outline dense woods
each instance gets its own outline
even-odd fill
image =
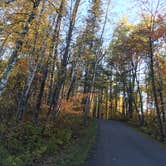
[[[126,16],[117,22],[112,35],[107,42],[105,38],[108,30],[111,25],[109,18],[116,17],[110,13],[112,0],[91,0],[87,2],[80,0],[2,0],[0,3],[0,137],[1,141],[0,150],[3,159],[0,159],[0,165],[26,165],[25,162],[32,164],[39,163],[50,155],[56,155],[60,150],[64,151],[65,147],[80,140],[86,132],[88,137],[85,141],[88,145],[91,136],[88,131],[93,135],[95,126],[93,119],[103,118],[108,120],[110,119],[123,120],[135,125],[145,132],[153,136],[161,141],[166,141],[166,26],[166,4],[165,0],[142,0],[135,2],[139,9],[137,9],[139,19],[135,23],[131,23]]]

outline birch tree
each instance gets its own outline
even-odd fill
[[[0,96],[1,96],[6,86],[7,82],[8,79],[13,68],[15,64],[17,59],[18,59],[19,53],[21,50],[24,40],[25,36],[27,35],[31,24],[34,19],[35,19],[38,7],[39,7],[41,0],[36,0],[38,1],[31,1],[32,3],[32,9],[29,14],[27,20],[26,18],[25,23],[22,29],[18,35],[18,37],[15,44],[15,48],[14,48],[10,57],[8,61],[8,63],[6,69],[4,71],[2,76],[0,80]]]

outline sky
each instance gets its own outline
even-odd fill
[[[137,21],[138,21],[137,10],[137,8],[135,4],[134,6],[134,1],[132,0],[111,0],[111,3],[109,11],[109,17],[105,32],[105,39],[106,41],[109,40],[113,33],[113,31],[116,26],[118,21],[119,21],[125,16],[126,16],[129,22],[134,23]],[[104,0],[106,1],[108,0]]]
[[[112,10],[113,14],[114,12],[116,17],[114,17],[114,20],[117,20],[122,18],[124,14],[125,15],[128,16],[129,20],[130,21],[134,22],[136,18],[136,6],[134,5],[134,1],[132,0],[112,0],[112,3],[110,7],[110,10]]]
[[[122,16],[126,16],[129,22],[134,23],[137,21],[138,21],[137,13],[137,9],[139,9],[134,4],[134,0],[111,0],[111,3],[109,9],[107,24],[105,28],[104,40],[107,46],[110,41],[112,37],[113,32],[118,22],[119,21],[124,17]],[[81,3],[79,13],[80,11],[82,17],[79,18],[80,22],[78,25],[79,27],[81,23],[84,26],[85,20],[81,18],[86,18],[88,8],[90,7],[89,4],[90,1],[88,0],[82,0]],[[102,0],[104,11],[104,12],[106,11],[106,7],[108,3],[108,0]],[[105,16],[105,13],[102,15]],[[102,24],[101,25],[102,27]]]
[[[107,24],[105,28],[104,39],[104,41],[106,46],[106,48],[111,40],[113,32],[118,22],[119,21],[124,17],[122,16],[126,16],[129,22],[134,23],[137,21],[138,21],[137,13],[137,9],[139,9],[134,4],[134,0],[111,0],[111,3],[109,9]],[[90,6],[89,5],[90,0],[82,0],[81,3],[79,10],[80,14],[77,15],[82,16],[79,18],[79,22],[77,25],[79,28],[81,24],[83,26],[84,26],[86,15],[87,17],[87,12]],[[108,4],[108,0],[102,0],[104,11],[105,13],[106,10],[106,5]],[[103,16],[105,16],[105,14],[104,12]],[[102,27],[102,24],[101,25]]]

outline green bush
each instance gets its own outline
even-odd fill
[[[23,160],[22,160],[18,157],[12,156],[8,156],[3,164],[3,166],[24,166],[25,165]]]
[[[41,133],[41,129],[40,128],[33,125],[33,123],[28,123],[30,122],[26,123],[25,123],[19,126],[15,129],[11,131],[7,134],[7,139],[5,141],[5,145],[10,152],[14,154],[17,153],[22,153],[24,151],[33,151],[35,149],[40,147],[40,146],[45,143],[42,141],[40,133]]]
[[[88,126],[88,134],[86,132],[87,128],[82,126],[82,120],[80,115],[69,114],[65,115],[61,117],[56,123],[56,126],[51,124],[47,123],[44,133],[42,133],[42,127],[37,126],[30,122],[22,122],[21,124],[17,124],[16,126],[12,125],[9,127],[1,126],[0,131],[1,140],[0,145],[0,165],[5,166],[20,166],[33,165],[37,165],[41,162],[49,162],[49,161],[57,164],[59,162],[64,165],[67,163],[72,163],[77,162],[72,158],[75,158],[77,153],[80,154],[82,148],[88,148],[80,142],[81,138],[87,137],[89,141],[89,134],[93,135],[91,131],[90,132]],[[85,157],[79,157],[76,159],[80,162],[84,162],[83,161]],[[46,159],[49,158],[48,161],[43,161],[43,159]],[[71,151],[75,151],[75,153],[70,153]],[[54,160],[51,161],[50,157]],[[75,149],[75,146],[79,147]],[[86,155],[86,152],[82,153]],[[86,139],[81,139],[84,140]]]
[[[16,128],[9,130],[6,133],[6,138],[2,143],[2,144],[7,151],[8,153],[8,157],[7,155],[2,156],[7,164],[8,165],[23,165],[22,162],[23,160],[25,164],[40,157],[46,152],[47,148],[47,147],[44,140],[41,135],[41,128],[34,126],[34,124],[30,122],[26,122],[17,126]]]

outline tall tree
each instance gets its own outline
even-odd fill
[[[58,102],[60,94],[60,92],[66,79],[66,69],[68,62],[69,54],[69,50],[72,38],[72,36],[75,25],[76,18],[79,5],[81,0],[76,0],[71,16],[69,24],[69,27],[66,39],[66,44],[65,48],[64,53],[61,60],[61,64],[60,68],[58,72],[58,77],[53,94],[49,110],[52,114],[53,121],[55,119],[57,111],[58,106]]]
[[[18,55],[21,50],[24,40],[25,36],[27,35],[31,24],[33,20],[34,20],[36,16],[37,10],[41,1],[42,0],[39,0],[35,1],[31,1],[32,3],[32,9],[29,14],[27,20],[26,18],[25,23],[22,29],[19,34],[15,44],[15,48],[14,48],[12,53],[8,61],[8,62],[7,66],[1,78],[0,83],[0,96],[1,96],[3,92],[5,87],[6,87],[7,81],[9,77],[14,65],[15,65],[17,58],[18,60]]]

